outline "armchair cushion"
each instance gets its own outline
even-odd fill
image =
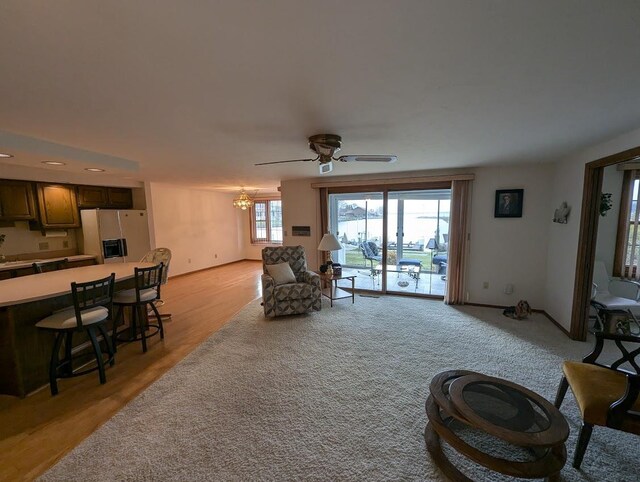
[[[268,273],[274,280],[276,286],[277,286],[289,283],[296,283],[296,277],[291,268],[288,262],[284,262],[280,263],[267,265],[265,267]]]
[[[624,396],[627,384],[626,377],[624,373],[589,363],[567,361],[563,362],[563,371],[572,390],[585,422],[596,425],[607,426],[607,417],[609,406]],[[640,398],[633,406],[633,411],[640,411]]]
[[[607,413],[612,403],[624,396],[627,385],[627,376],[621,372],[589,363],[565,361],[562,366],[562,370],[570,385],[584,421],[594,425],[607,426]],[[640,429],[640,423],[632,419],[625,419],[622,429],[631,432],[635,432]],[[640,399],[637,399],[631,410],[640,412]]]

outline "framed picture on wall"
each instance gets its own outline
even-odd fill
[[[494,217],[499,218],[522,217],[523,201],[523,197],[524,189],[507,189],[505,190],[496,190],[495,199],[495,206]]]

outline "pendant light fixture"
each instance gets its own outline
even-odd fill
[[[254,202],[249,196],[243,188],[238,198],[234,199],[233,203],[234,207],[242,209],[242,210],[246,210],[252,206],[253,206]]]

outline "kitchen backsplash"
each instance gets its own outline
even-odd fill
[[[43,236],[40,231],[33,231],[29,230],[28,222],[24,221],[16,221],[14,227],[0,227],[0,234],[6,234],[4,243],[0,247],[0,254],[12,259],[16,257],[21,260],[21,255],[28,256],[29,259],[33,258],[34,253],[41,254],[44,258],[49,253],[69,250],[69,252],[77,253],[77,238],[76,229],[67,229],[64,235],[63,230],[51,232],[48,236]]]

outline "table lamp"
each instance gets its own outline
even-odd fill
[[[339,250],[343,248],[342,247],[336,236],[330,233],[326,233],[323,237],[318,247],[318,251],[324,251],[328,252],[328,256],[327,263],[329,267],[327,271],[328,275],[332,273],[332,269],[331,266],[333,262],[331,255],[331,251]]]

